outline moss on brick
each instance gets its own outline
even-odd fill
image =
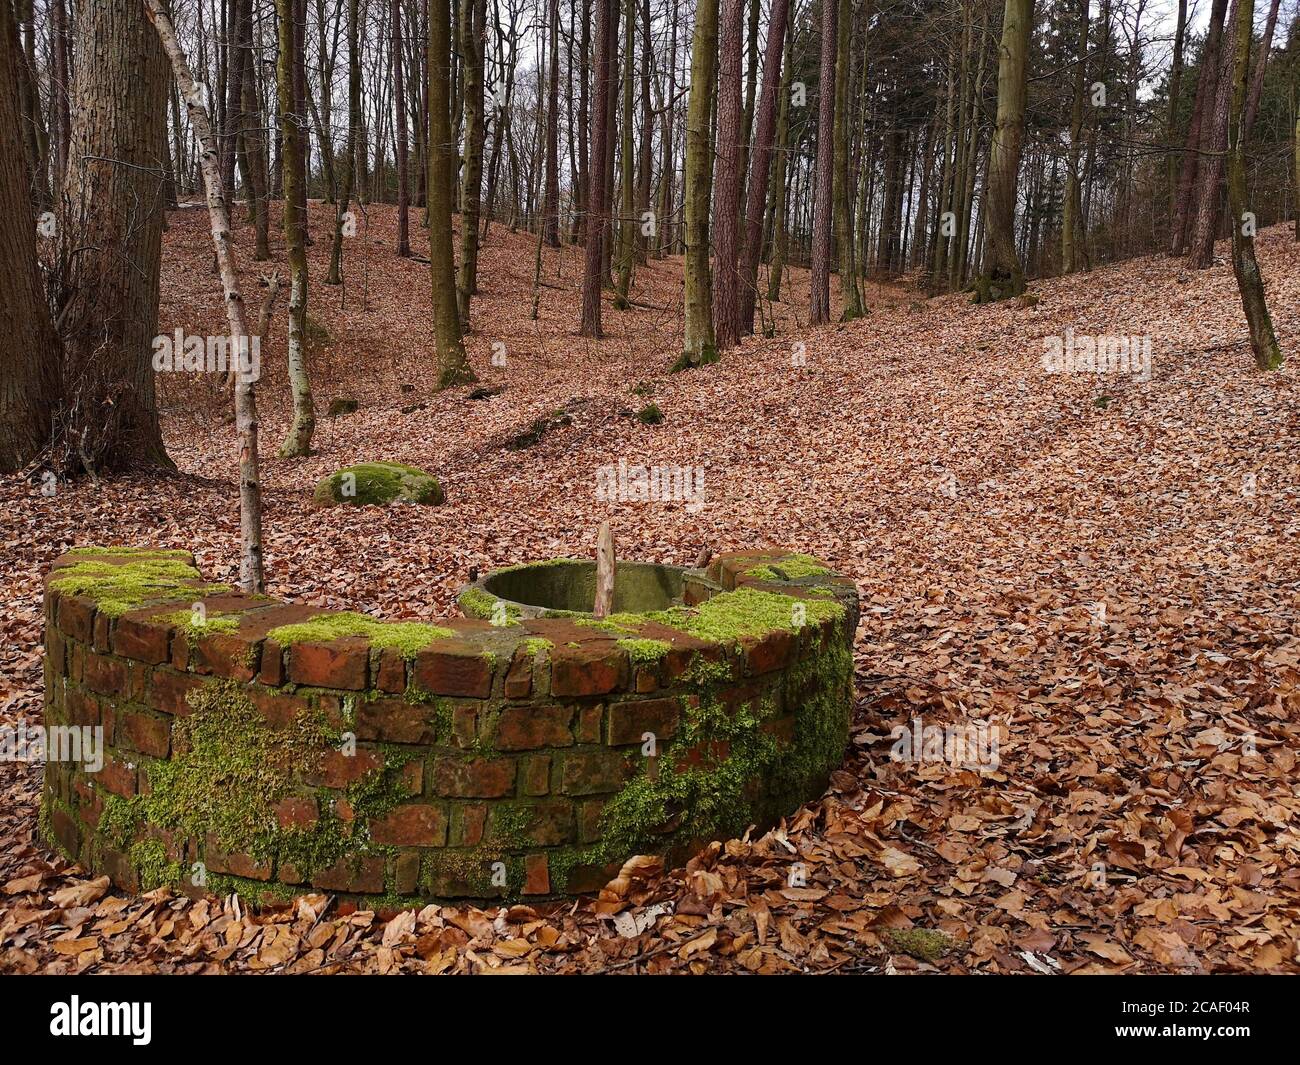
[[[167,557],[141,553],[136,561],[117,564],[91,559],[57,570],[49,586],[63,594],[88,597],[94,600],[99,611],[113,618],[156,601],[220,594],[231,590],[228,585],[202,583],[199,572],[187,562],[175,556]]]
[[[385,462],[372,462],[346,467],[319,481],[313,493],[313,502],[323,506],[346,505],[386,505],[398,500],[423,505],[441,505],[445,497],[442,487],[435,476],[418,468]],[[349,494],[349,487],[355,490]]]
[[[495,621],[499,615],[497,604],[502,602],[505,607],[505,617],[508,623],[516,622],[523,614],[518,606],[500,599],[477,586],[470,586],[461,593],[457,600],[458,605],[466,616],[482,620]]]
[[[206,636],[218,634],[232,634],[238,631],[240,622],[239,615],[216,612],[206,615],[205,620],[199,622],[196,618],[193,610],[180,610],[175,612],[159,615],[157,620],[173,625],[181,629],[186,638],[188,644],[192,648],[198,640]]]
[[[814,602],[791,596],[748,588],[717,594],[693,608],[677,607],[644,615],[645,619],[671,627],[699,639],[721,642],[747,637],[759,637],[775,631],[796,631],[806,624],[817,624],[824,620],[844,616],[844,607],[834,602]],[[797,618],[799,604],[803,604],[802,623]]]
[[[793,581],[809,577],[829,575],[833,572],[819,560],[807,554],[793,554],[744,571],[744,575],[770,581]]]
[[[269,638],[283,645],[307,642],[324,642],[347,637],[364,637],[377,649],[394,649],[409,659],[439,639],[450,638],[453,634],[450,629],[421,622],[382,621],[354,611],[323,615],[305,622],[278,627],[268,633]]]
[[[633,638],[617,640],[617,646],[627,652],[633,666],[646,666],[655,664],[671,651],[672,645],[666,641],[653,639]]]

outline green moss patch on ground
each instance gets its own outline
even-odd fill
[[[912,956],[918,960],[933,963],[954,949],[957,944],[946,934],[937,930],[917,928],[898,929],[890,928],[882,932],[882,939],[891,950]]]
[[[779,581],[793,581],[808,577],[829,575],[833,572],[818,559],[806,554],[793,554],[744,571],[744,575],[764,580]]]
[[[398,500],[423,505],[437,505],[444,501],[445,495],[436,477],[418,468],[385,462],[372,462],[346,467],[321,480],[313,491],[313,503],[322,506],[347,505],[386,505]]]
[[[276,627],[268,632],[268,638],[284,645],[307,642],[325,642],[348,637],[366,637],[376,649],[395,649],[408,659],[437,640],[452,637],[451,629],[420,622],[383,621],[353,611],[322,615],[305,622]]]

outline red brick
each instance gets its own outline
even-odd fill
[[[491,691],[493,664],[489,658],[470,647],[463,650],[453,650],[443,647],[419,652],[415,661],[415,680],[419,687],[435,695],[487,698]]]
[[[194,641],[190,654],[188,668],[193,671],[243,681],[252,681],[260,665],[260,653],[256,642],[230,634],[214,634],[201,637]]]
[[[71,816],[59,805],[50,805],[50,811],[49,822],[54,838],[67,854],[75,858],[80,855],[81,829],[76,820]]]
[[[319,811],[316,798],[308,796],[288,796],[275,804],[274,810],[280,829],[287,829],[295,827],[310,827],[318,821]]]
[[[565,879],[564,890],[571,893],[592,893],[600,891],[618,872],[617,864],[610,866],[592,865],[576,865],[570,869]]]
[[[124,709],[118,719],[116,731],[116,742],[147,755],[160,758],[167,757],[170,747],[170,722],[166,717],[148,712]]]
[[[358,858],[343,858],[327,869],[317,871],[312,877],[312,886],[331,891],[377,894],[384,891],[384,859],[379,856],[362,856]]]
[[[357,690],[366,688],[368,661],[368,644],[362,640],[349,638],[321,644],[311,643],[294,644],[289,651],[289,678],[292,682],[310,686]]]
[[[526,818],[522,832],[523,842],[541,846],[553,846],[571,842],[574,835],[573,805],[565,799],[549,799],[514,807],[497,806],[490,811],[488,838],[490,842],[511,846],[519,846],[520,840],[514,836],[518,830],[517,813],[522,812]]]
[[[546,706],[506,707],[501,712],[496,727],[496,745],[503,750],[527,750],[545,747],[559,747],[573,745],[573,738],[569,728],[573,715],[573,708],[565,706]]]
[[[198,678],[163,668],[153,670],[150,680],[148,691],[148,704],[155,709],[180,716],[187,716],[193,711],[187,699],[188,693],[204,683]]]
[[[60,595],[58,603],[59,628],[68,636],[74,640],[84,644],[90,644],[93,640],[93,621],[95,609],[92,600],[66,595]]]
[[[579,712],[575,733],[576,738],[579,743],[588,743],[592,744],[601,742],[601,730],[604,714],[604,704],[595,705],[582,707]]]
[[[308,711],[309,704],[306,698],[281,694],[261,688],[251,687],[247,691],[250,700],[259,714],[271,725],[277,727],[288,727],[298,719],[300,715]]]
[[[427,804],[408,804],[395,807],[382,819],[372,819],[370,823],[371,840],[380,845],[441,847],[447,843],[447,817],[443,806]]]
[[[628,659],[624,652],[603,643],[592,646],[556,647],[552,653],[551,691],[554,696],[577,696],[606,694],[619,688],[625,681],[628,671]]]
[[[516,769],[515,761],[511,759],[493,759],[445,754],[436,758],[433,764],[433,792],[438,795],[471,798],[496,798],[508,795],[513,791]]]
[[[797,642],[795,634],[787,631],[779,630],[767,634],[753,643],[746,642],[746,660],[748,669],[751,674],[759,675],[783,668],[793,660]]]
[[[551,760],[550,756],[544,755],[532,755],[521,759],[521,790],[523,794],[531,796],[539,796],[546,795],[549,791],[549,784]]]
[[[474,745],[477,735],[477,709],[472,706],[456,706],[452,712],[452,741],[456,747],[468,748]]]
[[[642,668],[635,671],[635,689],[637,693],[643,694],[655,691],[659,686],[658,678],[654,671]]]
[[[375,686],[386,693],[400,694],[406,690],[406,663],[404,657],[393,648],[386,648],[379,652],[375,672]]]
[[[583,844],[590,844],[599,840],[601,835],[600,819],[606,800],[602,799],[595,799],[577,803],[578,833],[578,841]]]
[[[433,744],[436,740],[436,720],[433,706],[408,702],[398,699],[368,700],[359,700],[355,731],[358,739],[411,744]]]
[[[267,639],[263,643],[261,653],[260,667],[258,679],[261,683],[270,687],[278,687],[284,684],[286,675],[284,667],[284,659],[283,648],[277,641]]]
[[[271,867],[269,862],[259,862],[243,852],[225,850],[220,846],[215,836],[210,835],[206,837],[202,861],[207,872],[233,875],[260,881],[268,881],[271,877]]]
[[[644,733],[653,733],[659,744],[676,734],[680,713],[680,707],[676,699],[656,699],[613,703],[609,709],[609,744],[614,745],[640,744]]]
[[[408,895],[413,894],[417,891],[419,883],[420,859],[419,852],[399,852],[394,863],[393,890],[400,895]]]
[[[57,628],[47,627],[45,631],[45,664],[52,669],[55,675],[62,676],[66,671],[66,640],[64,636]]]
[[[88,654],[85,659],[83,670],[84,683],[90,690],[103,695],[126,695],[128,691],[128,674],[125,662],[95,654]]]
[[[587,795],[613,792],[619,790],[632,774],[632,767],[623,755],[612,751],[598,751],[587,753],[571,753],[564,756],[562,771],[562,791],[568,795]]]
[[[488,810],[488,806],[481,804],[454,804],[452,808],[449,840],[450,846],[476,846],[482,841]]]
[[[160,664],[168,660],[171,628],[168,624],[128,615],[119,618],[112,634],[111,645],[114,654],[151,664]]]
[[[112,793],[125,798],[133,797],[137,792],[137,769],[132,765],[106,754],[104,764],[99,773],[94,775],[99,785]]]
[[[325,753],[316,768],[310,769],[304,774],[308,783],[333,788],[343,788],[373,771],[380,769],[384,764],[382,758],[373,751],[365,748],[357,748],[354,754],[348,755],[344,751],[332,750]]]
[[[522,891],[523,895],[545,895],[550,893],[550,885],[548,863],[548,857],[544,854],[530,854],[525,857],[525,879]]]
[[[68,687],[64,697],[64,717],[68,724],[81,726],[102,724],[102,706],[98,698],[76,687]]]
[[[730,741],[723,739],[716,739],[703,742],[683,750],[675,751],[675,763],[678,768],[690,768],[713,767],[726,760],[730,753]]]
[[[528,651],[527,646],[522,646],[516,650],[504,682],[504,693],[507,699],[519,699],[528,697],[532,689],[532,669],[534,655]]]
[[[107,654],[110,650],[110,632],[112,625],[112,619],[107,615],[101,612],[96,614],[93,626],[94,639],[93,646],[97,652]]]

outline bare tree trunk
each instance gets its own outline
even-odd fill
[[[276,0],[278,23],[277,87],[282,135],[283,191],[283,227],[290,273],[288,348],[288,372],[293,400],[293,418],[279,450],[279,458],[308,456],[315,425],[314,407],[305,347],[308,292],[308,267],[305,246],[305,191],[306,177],[303,136],[303,114],[296,109],[302,98],[297,93],[297,72],[302,60],[297,50],[302,40],[294,21],[298,5],[294,0]]]
[[[991,149],[985,199],[985,221],[988,244],[987,262],[976,285],[976,300],[987,302],[1018,295],[1024,291],[1025,281],[1014,238],[1016,191],[1022,144],[1027,83],[1028,44],[1033,22],[1033,0],[1006,0],[999,63],[997,121]]]
[[[325,284],[342,285],[341,265],[343,240],[349,224],[349,210],[355,183],[355,165],[361,118],[361,92],[360,17],[359,0],[348,0],[347,25],[349,56],[349,75],[348,137],[341,184],[336,197],[335,225],[332,240],[330,265]],[[399,240],[405,219],[404,214],[399,214]],[[395,21],[399,0],[392,0]],[[404,153],[404,141],[400,147]],[[398,64],[400,78],[400,60]]]
[[[743,19],[743,0],[722,0],[720,22],[717,154],[715,249],[715,274],[713,294],[713,314],[717,348],[721,352],[735,346],[739,338],[738,216],[735,207],[741,193],[741,62]]]
[[[833,148],[833,217],[839,257],[839,283],[842,305],[842,320],[848,321],[863,316],[864,309],[857,281],[854,257],[854,238],[849,151],[849,115],[851,104],[849,96],[849,77],[853,62],[850,50],[850,42],[853,26],[853,0],[841,0],[842,6],[837,28],[837,57],[835,69],[835,116],[832,130]],[[897,233],[896,219],[891,218],[891,232]]]
[[[50,436],[52,411],[57,393],[60,356],[59,342],[46,303],[36,257],[36,230],[32,223],[28,186],[29,179],[22,123],[15,94],[0,91],[0,276],[4,277],[5,297],[0,303],[0,474],[21,470],[42,448]],[[17,64],[21,63],[11,5],[0,2],[0,85],[11,86],[17,75]]]
[[[745,213],[744,262],[740,279],[740,333],[751,334],[754,328],[758,270],[763,250],[763,225],[778,114],[777,96],[786,80],[781,68],[790,0],[772,0],[766,49],[763,59],[762,89],[757,104],[757,120],[753,150],[750,160]]]
[[[585,268],[582,291],[582,315],[579,332],[585,337],[598,338],[602,336],[601,294],[603,274],[602,257],[605,231],[609,223],[606,193],[605,167],[607,142],[611,134],[608,119],[608,97],[612,90],[609,57],[614,47],[615,32],[614,23],[618,0],[596,0],[594,90],[591,112],[592,130],[590,141],[589,179],[585,215]]]
[[[458,307],[453,244],[451,193],[456,149],[451,134],[449,104],[451,57],[449,0],[430,0],[428,44],[429,119],[428,148],[428,225],[430,245],[430,269],[440,389],[474,382],[476,378],[466,356]]]
[[[1082,246],[1081,219],[1082,207],[1079,169],[1088,46],[1089,18],[1089,0],[1079,0],[1079,12],[1080,26],[1073,83],[1069,148],[1067,160],[1066,187],[1063,206],[1061,271],[1066,274],[1075,272],[1081,264],[1077,251]]]
[[[626,310],[630,305],[628,301],[637,247],[636,226],[632,218],[634,199],[633,110],[635,67],[635,39],[636,11],[635,0],[626,0],[622,91],[623,103],[623,119],[620,142],[620,192],[619,261],[614,304],[617,309]]]
[[[1202,163],[1198,173],[1195,224],[1189,248],[1189,264],[1196,269],[1206,269],[1212,265],[1215,235],[1220,215],[1221,186],[1223,181],[1235,58],[1234,41],[1235,28],[1231,17],[1225,25],[1214,97],[1214,104],[1203,145],[1209,155]]]
[[[61,297],[65,359],[53,465],[62,471],[95,473],[135,466],[171,466],[163,445],[155,398],[152,344],[158,330],[159,277],[166,177],[160,165],[166,154],[167,60],[139,0],[105,0],[81,6],[77,17],[70,154],[59,229],[64,287]]]
[[[838,45],[838,14],[839,0],[822,0],[821,50],[819,88],[819,105],[812,257],[809,325],[827,324],[830,320],[829,280],[831,257],[834,174],[835,68]]]
[[[402,257],[409,257],[411,253],[409,239],[409,180],[407,104],[404,75],[405,57],[402,41],[401,0],[390,0],[391,9],[392,65],[396,111],[395,146],[397,177],[397,254]]]
[[[558,0],[549,0],[548,96],[545,132],[545,200],[543,210],[542,236],[546,245],[555,248],[560,247],[559,230],[559,163],[558,140],[559,66],[559,39],[560,25]]]
[[[686,132],[684,228],[685,259],[684,298],[684,350],[672,368],[679,370],[717,361],[718,353],[712,316],[712,280],[710,270],[710,201],[712,178],[710,131],[713,89],[718,47],[718,0],[698,0],[693,42]]]
[[[1263,283],[1254,249],[1253,228],[1245,223],[1247,186],[1245,164],[1245,147],[1250,125],[1250,106],[1247,101],[1254,5],[1252,0],[1236,0],[1235,60],[1232,75],[1231,117],[1229,133],[1228,186],[1234,269],[1257,367],[1262,370],[1276,370],[1282,366],[1283,360],[1268,310]],[[1269,34],[1266,33],[1259,60],[1261,70],[1267,59]],[[1271,16],[1277,11],[1274,3]]]
[[[1207,112],[1213,105],[1219,51],[1228,0],[1213,0],[1205,43],[1202,53],[1196,93],[1188,133],[1185,152],[1178,183],[1170,240],[1170,255],[1182,255],[1186,249],[1195,212],[1193,194],[1201,164],[1201,151],[1205,138],[1203,129],[1211,124]]]
[[[244,17],[239,26],[239,46],[247,50],[248,58],[244,64],[241,91],[240,159],[244,174],[244,183],[249,206],[249,214],[254,224],[256,245],[254,261],[264,261],[270,259],[269,240],[268,178],[266,165],[264,123],[256,86],[255,65],[252,58],[253,40],[252,7],[250,3],[245,8]]]
[[[145,0],[145,6],[171,62],[202,148],[201,162],[205,181],[211,228],[224,295],[232,352],[250,352],[250,340],[246,324],[246,312],[234,264],[230,236],[230,218],[218,160],[218,146],[203,105],[201,93],[192,76],[170,20],[160,0]],[[260,593],[264,590],[258,440],[258,420],[254,391],[255,373],[250,362],[247,372],[236,373],[234,389],[237,431],[239,443],[240,525],[241,533],[240,586],[247,593]]]
[[[483,81],[486,13],[485,0],[461,0],[460,50],[463,58],[464,96],[465,155],[461,189],[462,211],[461,240],[461,258],[457,291],[462,331],[469,328],[471,298],[477,291],[477,267],[483,169],[484,125],[484,90]]]

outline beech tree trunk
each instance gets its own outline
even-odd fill
[[[994,301],[1023,293],[1025,286],[1024,273],[1015,244],[1014,220],[1027,88],[1027,53],[1033,18],[1033,0],[1006,0],[999,61],[997,119],[990,155],[985,198],[985,230],[988,243],[986,266],[976,283],[977,302]]]
[[[454,177],[456,147],[452,140],[449,105],[451,61],[449,0],[430,0],[428,43],[429,114],[427,211],[430,248],[430,269],[440,389],[474,382],[476,378],[466,356],[458,307],[453,244],[451,191]]]
[[[155,396],[152,344],[157,333],[161,239],[164,221],[167,91],[167,59],[140,0],[102,0],[81,6],[76,21],[75,69],[68,169],[59,223],[63,285],[60,297],[65,358],[52,464],[63,473],[98,473],[138,466],[171,466],[162,441]]]
[[[1080,25],[1072,94],[1071,120],[1062,226],[1062,273],[1071,274],[1081,267],[1083,259],[1081,253],[1084,237],[1081,219],[1082,210],[1079,165],[1082,133],[1089,29],[1089,0],[1079,0],[1079,15]]]
[[[477,291],[477,267],[483,169],[484,127],[484,98],[485,0],[462,0],[460,8],[460,45],[464,74],[464,119],[465,153],[462,180],[461,258],[457,291],[462,331],[469,328],[471,298]]]
[[[394,100],[396,109],[395,148],[397,175],[397,254],[402,257],[409,257],[411,253],[409,239],[409,173],[406,87],[404,77],[405,56],[402,41],[401,0],[391,0],[391,15],[392,51],[391,62],[394,84]]]
[[[1254,8],[1253,0],[1234,0],[1236,8],[1235,53],[1233,69],[1229,135],[1228,176],[1229,211],[1231,220],[1234,271],[1248,327],[1256,365],[1260,370],[1276,370],[1282,366],[1283,359],[1271,321],[1253,241],[1253,226],[1244,225],[1244,217],[1248,209],[1245,158],[1245,144],[1249,134],[1251,114],[1247,98]],[[1259,61],[1261,66],[1267,61],[1267,42],[1261,50]]]
[[[0,91],[0,277],[4,278],[5,296],[0,302],[0,474],[21,470],[40,452],[50,437],[52,412],[57,391],[61,352],[45,298],[36,257],[36,232],[28,195],[29,179],[21,118],[14,93]],[[21,62],[10,4],[0,3],[0,85],[13,86]]]
[[[698,0],[693,41],[686,135],[684,225],[684,350],[672,368],[681,370],[717,361],[718,355],[712,315],[712,281],[710,269],[710,224],[712,169],[710,132],[713,90],[718,47],[718,0]]]
[[[831,258],[834,174],[835,68],[838,45],[838,0],[822,0],[821,50],[818,92],[819,102],[816,167],[816,189],[813,210],[813,234],[811,272],[810,314],[809,323],[814,326],[828,323],[830,319],[829,281]]]
[[[838,19],[835,76],[835,116],[833,126],[833,214],[839,261],[839,285],[842,303],[842,320],[848,321],[863,316],[864,309],[857,281],[854,251],[854,227],[849,150],[849,118],[851,103],[849,96],[849,76],[853,63],[850,51],[850,41],[853,24],[853,0],[841,0],[842,8]],[[896,234],[895,218],[890,218],[890,232]]]
[[[1207,135],[1203,140],[1203,149],[1208,155],[1203,159],[1197,175],[1196,211],[1189,249],[1189,264],[1196,269],[1206,269],[1212,265],[1215,236],[1219,221],[1226,152],[1228,145],[1228,130],[1235,58],[1234,44],[1236,31],[1233,19],[1229,18],[1224,29],[1218,74],[1213,97],[1213,109],[1208,118]]]
[[[542,236],[546,245],[555,248],[560,247],[559,230],[559,156],[558,147],[559,75],[559,39],[560,25],[558,0],[549,0],[548,94],[545,133],[545,198],[543,207]]]
[[[717,109],[717,161],[715,247],[715,273],[713,295],[713,314],[717,348],[722,352],[736,345],[739,337],[738,215],[733,206],[738,202],[741,192],[741,91],[741,62],[743,19],[742,0],[722,0],[721,8],[718,104]]]
[[[584,217],[585,249],[585,267],[582,290],[582,315],[579,332],[585,337],[598,338],[603,335],[601,295],[603,276],[603,247],[610,214],[606,201],[606,175],[607,144],[611,133],[608,118],[609,95],[612,91],[609,56],[614,47],[616,17],[618,0],[595,0],[596,12],[595,32],[594,89],[591,110],[590,158],[588,164],[588,187]]]
[[[279,51],[276,68],[282,142],[283,227],[290,273],[288,348],[288,371],[293,403],[292,421],[279,450],[280,458],[308,456],[315,426],[314,407],[306,354],[306,326],[308,291],[308,267],[305,249],[306,229],[305,191],[306,177],[302,112],[295,109],[301,98],[297,93],[300,35],[295,26],[296,0],[276,0]]]
[[[763,250],[763,228],[778,116],[778,94],[786,84],[787,76],[782,71],[782,59],[788,20],[789,0],[772,0],[765,53],[763,59],[762,89],[758,99],[753,151],[751,155],[744,216],[745,224],[744,259],[740,280],[740,333],[753,333],[758,273]],[[783,97],[780,107],[784,110],[788,104]],[[783,160],[777,163],[783,173]]]

